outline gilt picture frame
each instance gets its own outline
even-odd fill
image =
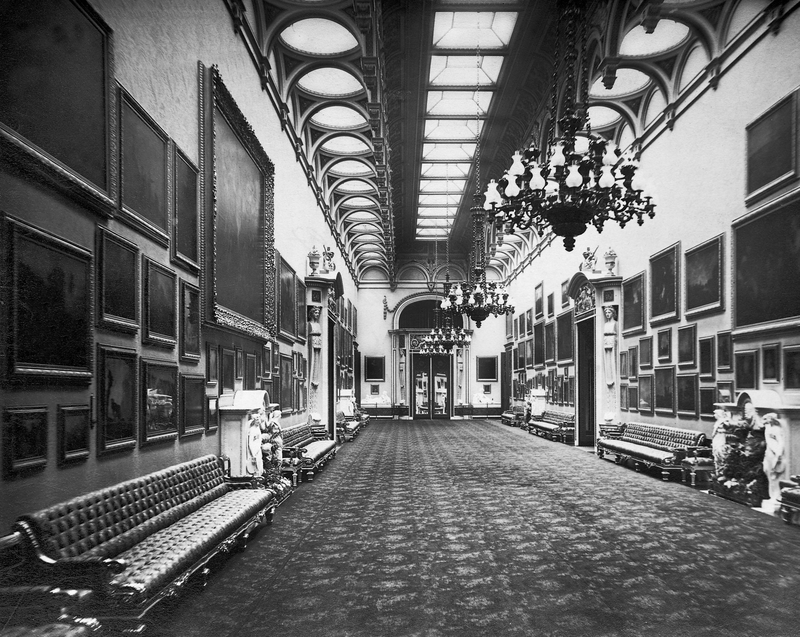
[[[6,408],[3,413],[3,462],[4,476],[9,477],[24,472],[40,469],[46,466],[48,459],[48,410],[46,406],[19,407]]]
[[[685,314],[686,318],[722,311],[725,307],[724,290],[724,233],[685,251],[684,257],[685,263]]]
[[[652,326],[678,320],[680,316],[680,264],[679,255],[681,244],[677,242],[650,257],[650,325]]]

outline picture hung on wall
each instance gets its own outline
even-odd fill
[[[653,376],[649,374],[639,376],[638,383],[638,412],[646,414],[653,414]]]
[[[715,237],[701,244],[686,251],[685,256],[685,291],[686,317],[712,312],[724,310],[723,279],[723,248],[724,234]]]
[[[786,205],[742,222],[734,228],[734,328],[765,324],[779,324],[800,318],[800,294],[793,293],[800,278],[800,243],[796,239],[800,231],[800,200],[795,200]]]
[[[731,404],[735,403],[734,381],[717,381],[717,402]]]
[[[534,366],[534,346],[533,339],[531,338],[525,341],[525,366],[531,368]]]
[[[534,363],[536,367],[545,365],[544,329],[544,322],[535,323],[534,330]]]
[[[551,293],[547,295],[547,313],[548,317],[552,317],[554,315],[555,309],[554,299],[554,295],[555,294]]]
[[[136,245],[102,228],[98,228],[98,279],[99,283],[98,322],[103,328],[136,334],[139,328],[139,311],[138,296],[140,292],[139,263],[139,251]]]
[[[715,408],[714,404],[717,400],[717,389],[714,387],[700,387],[699,392],[699,399],[700,417],[706,419],[712,419]]]
[[[174,195],[173,236],[171,243],[172,258],[184,268],[191,272],[195,273],[199,271],[199,231],[198,170],[184,152],[179,149],[173,142],[174,170],[174,176],[175,182]]]
[[[519,360],[518,347],[516,346],[511,349],[511,362],[513,370],[519,370]]]
[[[222,356],[222,387],[223,393],[233,392],[235,387],[235,350],[223,349]]]
[[[737,351],[735,354],[735,382],[738,390],[753,389],[758,389],[758,354],[756,350],[747,350],[745,351]]]
[[[635,386],[628,386],[627,391],[627,406],[630,411],[638,411],[639,398],[638,397],[638,387],[634,385]]]
[[[62,465],[87,459],[90,454],[90,431],[91,411],[89,405],[59,405],[57,416],[57,464]]]
[[[650,257],[650,283],[651,319],[649,324],[654,325],[679,319],[679,310],[680,270],[679,263],[680,241]]]
[[[385,382],[385,357],[364,356],[365,382]]]
[[[653,340],[652,336],[639,338],[639,365],[641,369],[646,369],[651,368],[653,364],[653,360],[652,356],[653,352]]]
[[[138,396],[137,356],[135,350],[100,346],[98,352],[97,390],[98,394],[97,415],[97,455],[120,450],[133,448],[136,444],[138,419],[139,415]]]
[[[638,375],[639,368],[638,353],[638,346],[632,346],[628,348],[628,377],[630,381],[635,381]]]
[[[524,312],[519,315],[519,335],[520,339],[524,337],[526,333],[527,329],[526,320],[527,320],[527,316],[525,312]]]
[[[42,468],[47,464],[48,418],[47,407],[43,406],[31,407],[9,408],[4,409],[3,428],[4,472],[6,477],[22,472]]]
[[[717,371],[726,373],[732,371],[732,339],[730,331],[717,332]]]
[[[142,400],[143,420],[142,443],[157,442],[174,439],[178,434],[178,370],[177,366],[154,361],[142,360],[141,365],[142,383]]]
[[[124,89],[120,89],[121,112],[120,125],[121,188],[122,218],[138,230],[163,245],[167,245],[169,228],[168,223],[171,205],[168,199],[169,161],[169,137],[148,113]]]
[[[714,380],[716,367],[714,361],[714,357],[716,345],[714,336],[704,337],[699,339],[698,344],[699,371],[701,380]]]
[[[92,377],[92,257],[89,251],[0,214],[0,219],[6,230],[3,252],[10,257],[10,275],[7,337],[9,342],[6,350],[10,381],[89,382]]]
[[[256,389],[257,377],[256,369],[257,367],[257,358],[255,354],[248,352],[245,357],[245,364],[244,385],[245,389],[251,390]]]
[[[511,314],[505,314],[506,335],[506,339],[510,341],[513,337],[513,323],[514,319]]]
[[[534,322],[533,313],[533,308],[529,308],[525,313],[526,317],[526,333],[529,335],[533,334],[533,320]]]
[[[211,433],[216,432],[219,426],[219,416],[218,397],[208,397],[206,403],[207,407],[206,412],[206,432]]]
[[[762,345],[761,351],[762,371],[762,380],[766,382],[780,382],[780,343],[770,343]]]
[[[235,350],[235,374],[236,380],[242,380],[244,377],[244,357],[242,348],[236,347]]]
[[[176,301],[177,297],[177,277],[175,273],[149,258],[144,257],[145,288],[144,293],[144,324],[143,341],[149,344],[167,348],[171,348],[176,345],[177,339]]]
[[[543,282],[539,282],[535,287],[535,303],[534,301],[535,317],[537,319],[542,317],[544,313],[543,298],[544,293],[543,290]]]
[[[268,339],[277,336],[276,270],[278,261],[272,238],[274,234],[274,167],[222,79],[217,68],[198,63],[201,111],[210,115],[205,119],[200,151],[200,174],[212,173],[215,177],[210,184],[214,233],[209,238],[208,253],[212,255],[214,277],[209,277],[207,292],[212,302],[214,322],[222,326],[235,328],[257,338]]]
[[[498,378],[497,374],[498,370],[497,357],[492,355],[491,357],[476,357],[477,379],[478,382],[496,382]]]
[[[660,363],[667,363],[671,362],[672,356],[672,328],[666,328],[658,331],[656,336],[657,352],[657,358]]]
[[[697,339],[696,330],[697,328],[696,323],[678,328],[678,356],[677,361],[679,366],[686,367],[691,367],[696,365]]]
[[[280,351],[277,342],[273,347],[273,375],[278,375],[280,372]]]
[[[279,299],[279,326],[281,334],[285,336],[292,337],[296,336],[296,288],[295,271],[281,256],[280,260],[279,283],[280,292]]]
[[[570,299],[568,291],[569,287],[569,281],[567,280],[562,282],[561,287],[561,303],[562,307],[568,306]]]
[[[656,367],[654,373],[654,406],[656,411],[665,412],[674,414],[675,410],[675,366],[668,366],[666,367]]]
[[[204,377],[197,375],[180,375],[180,436],[183,437],[202,434],[206,428],[205,418],[206,406]]]
[[[283,413],[292,413],[294,397],[293,386],[294,382],[292,364],[292,357],[281,353],[280,358],[280,402]]]
[[[297,302],[298,304],[296,312],[297,326],[297,336],[302,340],[307,339],[307,317],[308,315],[306,301],[306,286],[297,276]],[[352,329],[354,314],[355,309],[348,300],[349,310],[349,315]]]
[[[697,374],[692,373],[690,374],[678,374],[676,379],[677,409],[679,415],[689,416],[697,418],[698,414],[698,378]]]
[[[492,393],[492,389],[490,384],[483,384],[483,395],[487,395]]]
[[[68,195],[79,191],[88,195],[93,208],[103,215],[113,202],[112,184],[118,173],[117,134],[110,135],[107,126],[112,114],[117,112],[117,93],[114,81],[113,49],[110,29],[88,3],[53,1],[33,16],[28,5],[7,2],[3,10],[2,37],[5,58],[14,60],[14,64],[0,64],[0,86],[4,88],[0,106],[0,120],[6,125],[0,134],[22,150],[15,159],[24,168],[35,170],[49,183]],[[53,161],[59,164],[58,172],[46,169]]]
[[[628,378],[628,354],[627,350],[619,351],[619,374],[621,378]]]
[[[766,112],[746,127],[747,143],[747,185],[748,203],[760,196],[770,192],[797,174],[795,150],[797,137],[796,124],[797,96],[794,92],[773,106]]]
[[[623,308],[622,327],[623,333],[628,334],[644,331],[644,311],[646,306],[644,295],[644,271],[627,279],[622,282],[622,292]]]
[[[218,357],[219,349],[215,343],[208,342],[206,346],[206,379],[209,384],[217,382],[219,377],[219,361]]]
[[[181,344],[180,355],[183,360],[196,362],[200,360],[200,296],[199,289],[185,281],[181,280],[180,286],[181,292],[180,298],[181,302]]]
[[[520,335],[519,332],[519,317],[515,317],[513,320],[513,332],[514,340],[518,340]]]
[[[629,406],[628,405],[628,398],[629,400],[628,391],[628,384],[620,384],[620,398],[619,396],[620,404],[620,409],[624,411],[628,411]]]
[[[272,352],[273,344],[269,342],[264,345],[263,356],[262,379],[270,379],[272,375]]]
[[[556,352],[556,339],[555,322],[551,321],[545,325],[545,362],[555,362]]]
[[[557,361],[561,363],[572,361],[574,357],[574,339],[573,326],[574,318],[572,310],[559,315],[556,320],[557,322],[556,328],[557,336]]]
[[[788,389],[796,389],[800,388],[800,348],[794,347],[789,348],[784,348],[783,354],[784,364],[784,387]]]

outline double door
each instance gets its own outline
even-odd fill
[[[451,355],[431,355],[413,354],[413,416],[420,419],[447,418],[451,416],[452,393],[451,380]]]

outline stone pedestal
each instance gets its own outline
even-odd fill
[[[306,292],[305,301],[308,313],[305,319],[309,320],[308,331],[308,350],[307,355],[309,363],[308,396],[309,413],[319,413],[322,417],[322,423],[326,425],[328,433],[332,439],[335,435],[335,423],[330,421],[328,400],[330,384],[334,380],[329,377],[329,341],[330,337],[328,326],[328,304],[335,279],[335,273],[318,273],[305,278]],[[320,314],[314,323],[312,315],[317,308]]]
[[[268,395],[265,390],[242,390],[221,397],[219,406],[220,416],[220,440],[221,454],[226,456],[230,459],[231,475],[236,477],[247,476],[247,462],[248,458],[247,439],[249,416],[252,411],[267,407]]]

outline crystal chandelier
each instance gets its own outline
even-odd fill
[[[588,116],[587,21],[582,14],[583,0],[564,0],[558,19],[550,111],[549,148],[545,157],[538,163],[540,152],[534,145],[522,153],[514,152],[511,166],[499,182],[491,180],[486,189],[484,208],[492,214],[500,239],[502,234],[532,228],[540,237],[549,228],[555,235],[562,236],[567,252],[574,248],[576,236],[583,234],[590,223],[601,233],[605,221],[615,221],[622,227],[635,219],[640,226],[646,217],[654,218],[655,213],[652,198],[644,193],[636,155],[630,151],[622,155],[612,142],[591,132]],[[560,119],[558,115],[559,64],[564,61],[565,87]],[[580,75],[580,104],[576,78]],[[562,42],[565,47],[562,61],[559,49]],[[556,122],[561,134],[560,138],[555,136]]]
[[[423,354],[451,354],[455,349],[464,347],[471,342],[471,336],[461,327],[453,327],[451,323],[451,314],[445,313],[445,323],[444,327],[439,327],[440,319],[440,311],[437,307],[435,310],[435,322],[436,326],[432,329],[430,334],[426,335],[420,344],[419,351]]]

